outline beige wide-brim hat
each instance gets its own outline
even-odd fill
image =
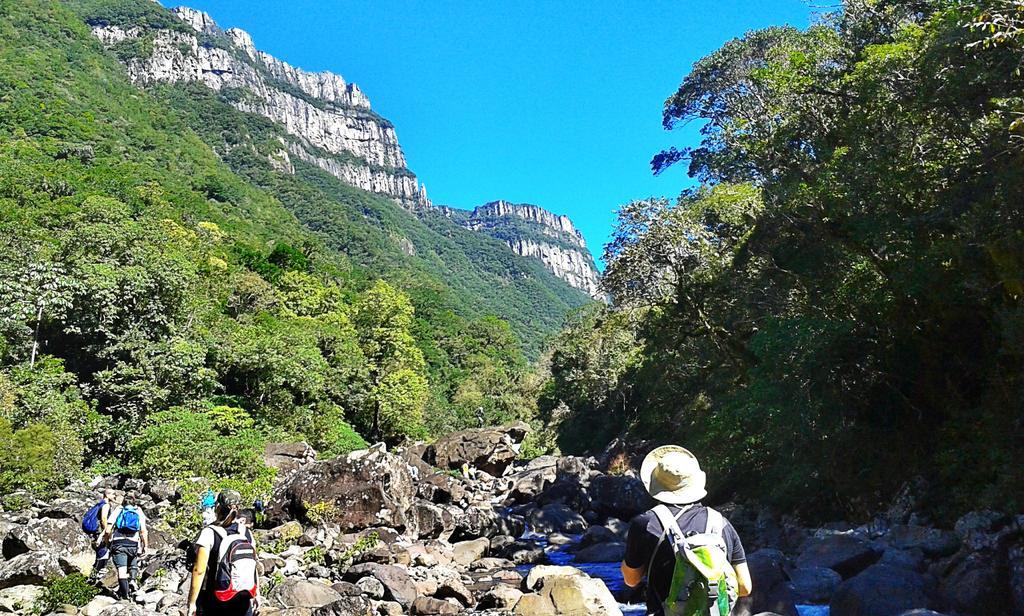
[[[666,445],[652,450],[645,458],[641,467],[640,476],[647,490],[654,499],[667,504],[688,504],[697,502],[706,496],[706,475],[700,468],[696,457],[688,450],[680,446]]]

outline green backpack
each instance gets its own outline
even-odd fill
[[[659,505],[653,510],[662,526],[663,532],[656,546],[648,568],[649,573],[655,556],[663,541],[668,541],[674,552],[675,560],[669,592],[662,606],[665,616],[728,616],[737,598],[737,585],[735,571],[728,560],[728,554],[723,535],[725,521],[722,515],[713,509],[707,507],[707,524],[704,532],[684,536],[678,524],[678,517],[691,508],[685,508],[674,517],[667,506]]]

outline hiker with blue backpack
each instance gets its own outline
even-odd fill
[[[138,577],[139,561],[145,554],[148,544],[147,520],[143,511],[137,505],[137,497],[133,492],[125,495],[122,504],[111,513],[114,521],[106,535],[112,559],[117,570],[118,582],[118,598],[127,599],[137,591],[136,581]]]
[[[257,567],[257,554],[253,535],[247,527],[248,517],[255,514],[240,511],[241,497],[236,490],[224,490],[217,495],[215,508],[216,520],[202,529],[194,545],[191,581],[188,599],[187,616],[253,616],[258,611],[260,600]]]
[[[706,477],[694,455],[682,447],[668,445],[652,450],[642,463],[640,476],[645,486],[658,505],[634,518],[631,522],[627,538],[626,552],[621,568],[625,584],[635,588],[647,577],[647,614],[657,616],[728,616],[738,597],[748,596],[753,588],[743,546],[735,529],[720,513],[700,502],[706,495]]]
[[[109,547],[107,540],[108,529],[112,528],[114,520],[113,511],[120,504],[120,500],[113,488],[104,488],[101,499],[87,511],[82,520],[82,528],[85,533],[90,536],[92,545],[95,551],[95,560],[89,578],[90,582],[97,583],[106,567],[110,556]]]

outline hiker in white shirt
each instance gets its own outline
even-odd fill
[[[135,493],[130,493],[124,496],[123,503],[111,511],[112,522],[106,533],[107,543],[110,548],[111,556],[117,570],[118,580],[118,597],[126,599],[137,590],[136,580],[138,576],[139,562],[140,558],[145,555],[148,544],[148,532],[145,513],[137,506]]]

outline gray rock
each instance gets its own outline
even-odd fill
[[[406,609],[410,606],[417,595],[415,584],[407,572],[403,569],[397,566],[372,563],[364,563],[350,567],[343,576],[346,581],[358,583],[363,577],[371,576],[377,579],[385,588],[384,598],[400,603]]]
[[[287,608],[306,608],[315,609],[337,601],[343,597],[330,586],[295,578],[286,578],[269,593],[269,600],[274,604]]]
[[[354,585],[358,587],[362,594],[372,599],[380,600],[384,598],[386,591],[384,585],[375,577],[369,575],[358,580]]]
[[[773,612],[786,616],[798,616],[795,604],[795,594],[785,575],[786,558],[779,550],[763,549],[747,555],[747,563],[752,577],[753,591],[751,595],[740,599],[733,611],[734,616],[747,616],[764,612]]]
[[[24,585],[43,585],[50,579],[64,576],[65,572],[61,567],[57,556],[46,552],[27,552],[0,563],[0,589],[4,589]]]
[[[465,465],[482,470],[494,476],[500,476],[509,465],[518,457],[519,445],[530,429],[528,425],[522,422],[518,422],[497,428],[482,428],[459,431],[443,436],[434,443],[433,447],[435,463],[440,469],[460,469]]]
[[[842,583],[835,593],[830,603],[830,616],[892,616],[912,609],[933,607],[929,585],[923,576],[915,572],[886,565],[876,564]]]
[[[511,610],[523,595],[521,591],[516,588],[506,584],[497,584],[481,596],[477,608],[480,609],[488,609]]]
[[[458,614],[461,610],[457,605],[443,600],[430,597],[418,597],[413,602],[409,613],[414,616],[423,616],[446,615]]]
[[[557,532],[571,534],[576,534],[584,532],[588,526],[586,521],[577,513],[562,504],[552,504],[539,509],[533,510],[529,516],[531,526],[537,531],[546,533]]]
[[[372,603],[364,598],[356,596],[346,596],[331,603],[321,606],[312,612],[312,616],[376,616]]]
[[[810,539],[797,559],[797,566],[802,567],[825,567],[835,571],[845,578],[852,577],[878,560],[880,553],[867,541],[850,535],[840,534],[834,534]]]
[[[4,557],[8,559],[30,551],[42,551],[56,555],[73,555],[92,552],[90,539],[82,532],[79,522],[70,518],[40,518],[12,528],[4,539],[2,549]]]
[[[602,563],[622,561],[625,555],[626,545],[620,542],[610,542],[590,546],[577,551],[575,555],[575,561],[582,563]]]
[[[820,567],[812,568],[797,568],[790,573],[790,580],[796,594],[797,602],[807,604],[827,604],[842,581],[841,576],[831,569]]]
[[[892,527],[886,537],[887,541],[894,547],[901,549],[921,549],[925,555],[933,558],[951,555],[956,552],[960,545],[957,535],[952,532],[923,526],[903,525],[897,525]]]
[[[924,571],[925,567],[925,561],[923,551],[917,548],[904,550],[905,549],[887,548],[878,563],[920,572]]]
[[[653,506],[654,502],[641,481],[634,477],[626,476],[600,475],[591,479],[588,491],[594,509],[600,516],[611,516],[625,520],[629,520]]]

